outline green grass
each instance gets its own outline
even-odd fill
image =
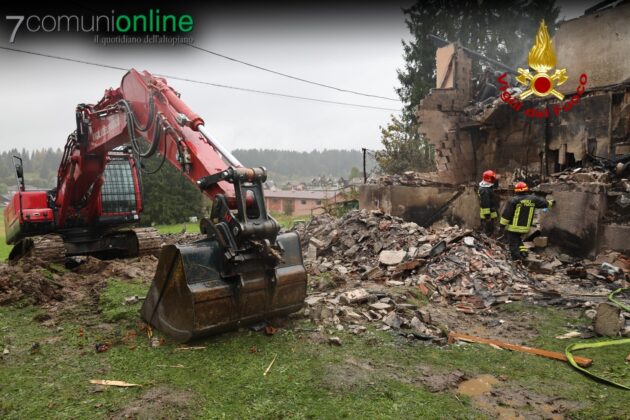
[[[429,393],[418,381],[427,365],[434,372],[461,370],[470,375],[482,374],[507,375],[507,384],[552,398],[562,398],[580,403],[581,407],[570,415],[574,418],[626,418],[628,393],[590,380],[563,363],[520,353],[498,350],[482,345],[430,346],[418,341],[408,341],[386,332],[374,331],[359,336],[336,332],[343,342],[341,348],[312,340],[314,325],[303,319],[296,319],[272,337],[246,330],[219,335],[192,344],[205,347],[201,350],[177,350],[177,345],[168,341],[163,346],[152,348],[146,335],[136,322],[140,304],[123,305],[124,297],[145,294],[147,286],[138,282],[111,279],[99,295],[97,312],[86,306],[81,317],[74,312],[64,314],[56,326],[44,326],[33,320],[41,311],[29,305],[0,306],[0,350],[9,345],[10,354],[0,361],[0,417],[9,419],[26,418],[104,418],[143,401],[143,395],[151,390],[162,393],[176,392],[187,397],[184,406],[165,405],[157,407],[147,417],[241,418],[484,418],[467,399],[451,392]],[[561,310],[514,303],[498,308],[538,319],[540,337],[529,344],[560,351],[571,341],[552,338],[587,320],[569,316]],[[601,372],[610,370],[628,384],[628,368],[624,361],[629,348],[622,346],[579,353],[595,360],[593,368]],[[121,380],[144,385],[140,388],[109,388],[102,390],[90,384],[89,379]],[[95,343],[110,343],[111,349],[103,353],[95,353]],[[262,375],[274,357],[277,357],[268,376]],[[31,355],[32,343],[40,343],[39,351]]]
[[[12,247],[11,245],[6,244],[5,239],[5,229],[3,215],[4,208],[0,208],[0,261],[3,261],[7,259]]]
[[[296,223],[300,222],[304,222],[308,223],[312,217],[309,215],[288,215],[276,213],[271,213],[272,217],[285,229],[291,229]]]
[[[186,233],[200,233],[199,223],[178,223],[180,224],[164,225],[158,225],[154,227],[162,234],[167,234],[180,233],[184,225],[186,226]]]
[[[366,371],[346,362],[351,357],[363,357],[362,350],[365,346],[362,339],[343,335],[344,347],[332,347],[326,344],[313,345],[306,334],[286,329],[271,337],[249,331],[230,333],[196,343],[206,349],[177,351],[177,345],[171,343],[152,349],[141,331],[131,340],[123,340],[135,325],[131,320],[137,313],[139,305],[118,307],[112,328],[86,324],[75,318],[62,323],[63,331],[44,327],[33,320],[39,311],[32,307],[0,307],[0,316],[3,321],[1,345],[10,345],[10,355],[4,359],[0,375],[3,391],[0,395],[0,417],[9,419],[42,417],[59,418],[98,418],[110,415],[137,401],[150,388],[177,390],[191,397],[183,412],[188,416],[206,418],[303,418],[308,417],[331,418],[367,416],[378,418],[397,418],[408,415],[438,417],[462,418],[473,411],[471,407],[448,394],[431,394],[422,388],[378,371]],[[137,284],[130,283],[128,292],[122,287],[126,282],[115,280],[110,282],[99,301],[104,314],[110,313],[123,297],[139,292]],[[97,393],[88,379],[112,379],[141,384],[142,388],[109,388]],[[113,347],[105,353],[96,353],[93,345],[98,342],[112,343]],[[262,375],[273,357],[277,358],[268,376]],[[34,342],[40,343],[40,351],[32,355],[29,350]],[[309,323],[303,323],[302,328],[313,328]]]

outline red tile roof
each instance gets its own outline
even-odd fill
[[[335,197],[337,191],[321,191],[305,190],[301,191],[293,190],[279,190],[273,191],[269,190],[265,190],[264,193],[265,197],[274,198],[283,198],[306,199],[311,199],[318,200],[331,199]]]

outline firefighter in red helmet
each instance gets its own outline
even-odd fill
[[[482,230],[489,236],[494,235],[496,220],[498,216],[499,199],[496,193],[499,178],[493,170],[486,170],[482,176],[482,180],[479,184],[478,189],[478,193],[480,204],[480,215]]]
[[[529,188],[525,182],[516,182],[514,189],[516,195],[507,202],[499,223],[505,228],[505,235],[508,242],[511,255],[513,259],[522,259],[527,257],[527,248],[523,245],[522,237],[529,232],[534,217],[535,209],[540,209],[551,208],[554,204],[553,200],[546,200],[536,195],[529,193]]]

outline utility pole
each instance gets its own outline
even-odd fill
[[[366,162],[366,154],[367,150],[366,148],[362,148],[363,160],[363,172],[364,184],[367,184],[367,179]]]

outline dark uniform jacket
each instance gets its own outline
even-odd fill
[[[513,197],[507,202],[500,221],[501,225],[505,225],[507,231],[518,233],[528,233],[531,226],[536,208],[550,208],[554,203],[531,193],[526,195],[517,195]]]
[[[497,195],[495,191],[499,183],[490,184],[485,182],[479,183],[478,193],[480,201],[480,218],[483,219],[489,218],[492,219],[497,218],[497,213],[499,205],[499,200]]]

